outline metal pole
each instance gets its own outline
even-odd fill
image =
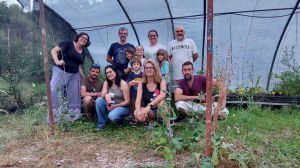
[[[204,61],[205,45],[205,41],[206,25],[206,9],[207,11],[206,4],[206,0],[203,0],[203,17],[204,15],[203,20],[203,33],[202,48],[202,54],[201,59],[202,57],[201,62],[201,71],[204,72]]]
[[[172,30],[173,39],[175,39],[175,30],[173,29],[175,29],[174,25],[174,21],[172,13],[170,7],[168,0],[165,0],[166,5],[169,13],[171,22]]]
[[[295,5],[285,25],[282,32],[279,40],[276,47],[275,52],[273,56],[273,57],[270,69],[269,71],[267,83],[266,90],[269,91],[270,80],[271,80],[273,68],[277,54],[285,33],[288,27],[290,22],[296,11],[296,9],[297,9],[300,2],[300,0],[298,0]]]
[[[206,117],[206,124],[205,147],[205,151],[204,155],[207,157],[210,157],[212,153],[211,141],[212,133],[212,119],[211,115],[212,107],[212,70],[213,50],[213,0],[208,0],[208,9],[207,28],[207,62],[206,81]]]
[[[139,37],[136,30],[134,25],[125,8],[121,2],[122,1],[118,0],[117,1],[122,9],[128,20],[133,30],[137,40],[138,44],[139,46],[140,44],[140,42]]]
[[[48,112],[49,122],[51,129],[54,125],[54,121],[52,107],[52,102],[50,84],[50,78],[49,69],[48,56],[47,39],[45,25],[45,24],[44,5],[43,0],[39,0],[40,12],[40,24],[42,39],[42,53],[44,60],[44,69],[46,86],[47,90],[48,106]]]

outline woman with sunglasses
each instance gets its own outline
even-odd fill
[[[87,33],[82,32],[75,36],[74,40],[65,41],[56,46],[51,50],[51,54],[55,64],[53,67],[52,76],[51,82],[50,82],[52,98],[52,103],[54,118],[54,122],[56,123],[62,120],[67,121],[74,121],[80,118],[81,115],[80,110],[80,76],[83,80],[84,77],[81,66],[84,62],[85,54],[86,54],[85,49],[90,45],[89,36]],[[62,108],[65,97],[66,99],[66,109]]]
[[[97,130],[101,130],[105,128],[106,122],[106,113],[108,113],[108,119],[111,121],[121,125],[123,122],[124,117],[128,116],[130,114],[128,106],[130,102],[130,96],[128,84],[123,80],[120,78],[118,73],[114,66],[110,65],[109,65],[105,67],[105,71],[106,79],[103,85],[102,94],[101,92],[102,97],[97,98],[96,103],[96,109],[98,120]]]

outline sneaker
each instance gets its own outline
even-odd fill
[[[173,131],[172,128],[168,128],[167,131],[167,133],[168,137],[172,137],[170,138],[174,137]]]
[[[95,129],[97,130],[95,131],[99,132],[104,130],[104,128],[99,127]]]
[[[151,130],[154,129],[153,123],[149,123],[147,126],[147,129]]]
[[[132,121],[131,121],[128,123],[132,126],[134,126],[138,125],[138,122],[134,120]]]

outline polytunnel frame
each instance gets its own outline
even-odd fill
[[[290,22],[293,17],[295,13],[298,8],[298,7],[300,0],[298,0],[295,5],[285,25],[285,27],[284,27],[279,40],[276,47],[272,61],[270,69],[268,76],[267,84],[266,89],[267,90],[269,90],[269,86],[272,74],[273,68],[277,54],[283,38],[288,27]]]
[[[287,10],[292,9],[292,11],[283,29],[280,37],[276,46],[271,65],[269,72],[266,86],[266,90],[269,90],[270,80],[271,82],[272,73],[276,57],[277,57],[278,51],[282,41],[284,35],[289,25],[291,20],[296,12],[297,9],[299,9],[298,6],[300,2],[300,0],[297,0],[294,7],[292,8],[280,8],[266,9],[254,10],[236,11],[232,12],[214,13],[214,16],[220,15],[233,14],[251,12],[267,11],[276,10]],[[165,0],[166,5],[170,16],[170,18],[158,19],[153,19],[156,20],[165,20],[169,19],[171,20],[173,36],[175,39],[174,23],[174,19],[189,17],[203,16],[207,16],[206,11],[206,0],[203,1],[203,14],[194,15],[188,16],[177,17],[173,17],[168,0]],[[142,21],[132,21],[130,17],[127,12],[126,8],[125,8],[120,0],[117,0],[128,20],[128,22],[131,26],[135,34],[138,44],[140,44],[138,33],[136,31],[134,24],[135,23],[144,22]],[[203,35],[202,40],[203,38],[202,45],[202,55],[201,70],[203,70],[204,64],[204,59],[205,41],[206,35],[205,37],[206,25],[206,18],[208,17],[203,17]],[[51,10],[69,24],[71,24],[68,22],[48,6],[44,4],[46,8],[50,9]],[[102,26],[106,26],[108,27],[111,25],[115,25],[113,26],[120,25],[124,24],[126,23],[123,23],[119,24],[115,24],[103,25]],[[75,30],[84,29],[82,28],[72,28]],[[20,1],[20,0],[17,1],[23,6],[23,5]],[[39,3],[39,0],[35,0],[35,2]],[[100,26],[92,26],[95,27],[102,27]],[[84,27],[87,28],[89,27]]]

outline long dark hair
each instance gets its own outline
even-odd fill
[[[120,87],[121,79],[118,73],[117,72],[116,68],[112,65],[107,65],[104,70],[104,71],[106,78],[107,83],[108,81],[108,86],[111,87],[112,85],[112,81],[107,78],[106,71],[108,68],[112,69],[116,74],[115,80],[115,84]]]
[[[78,42],[79,37],[84,36],[82,35],[86,35],[88,37],[87,42],[84,47],[87,48],[91,43],[90,42],[90,38],[88,34],[84,32],[80,32],[82,33],[77,34],[74,39],[75,42]]]

